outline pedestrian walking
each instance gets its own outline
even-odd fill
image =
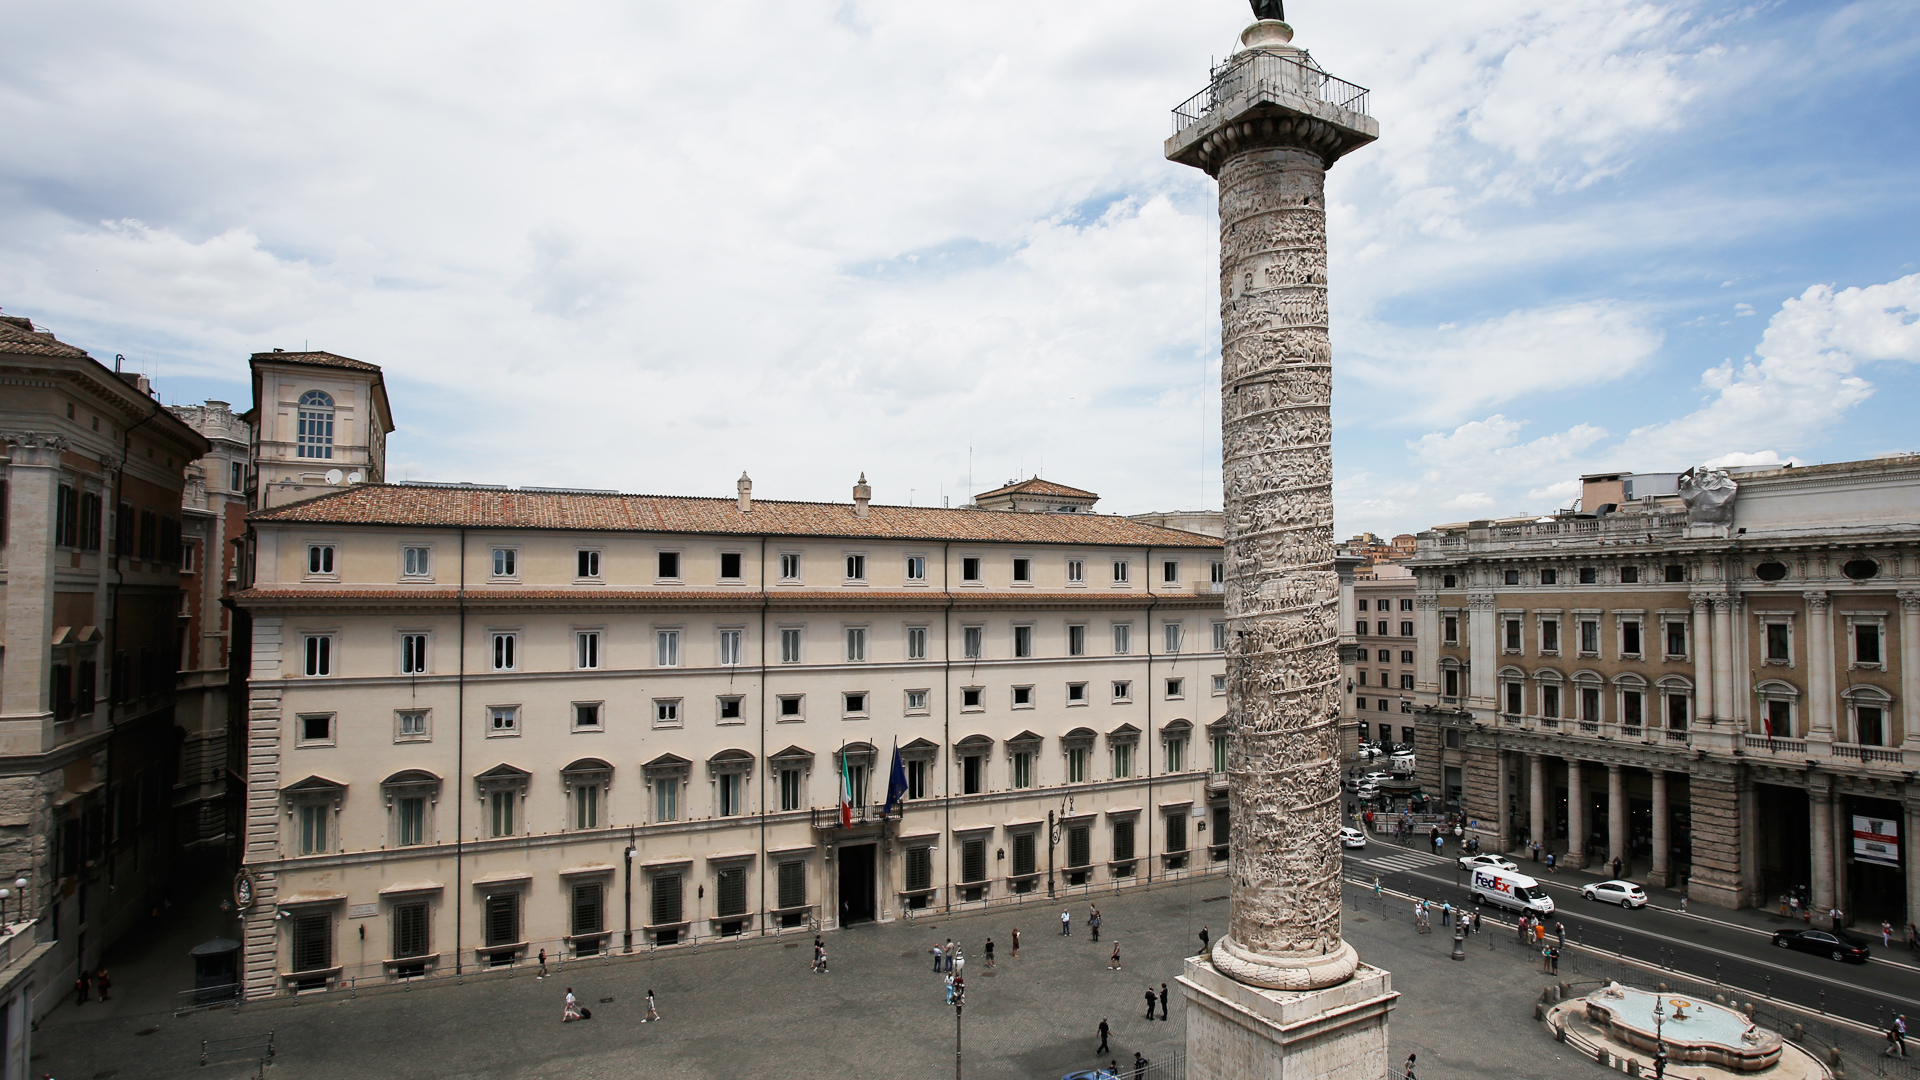
[[[1415,1075],[1415,1065],[1417,1054],[1410,1053],[1403,1067],[1402,1074],[1404,1080],[1416,1080]]]
[[[1090,929],[1093,941],[1097,943],[1100,939],[1101,917],[1097,907],[1090,906],[1090,913],[1088,919],[1088,925]]]
[[[1160,987],[1159,994],[1160,1018],[1163,1022],[1168,1020],[1169,991],[1167,983],[1163,982]]]
[[[955,977],[950,973],[944,976],[943,980],[945,988],[945,1003],[951,1005],[954,999]]]
[[[1622,859],[1617,856],[1613,858],[1611,865],[1612,867],[1612,876],[1616,879],[1621,878],[1623,867]]]
[[[1679,913],[1683,915],[1687,914],[1688,899],[1684,891],[1680,896],[1678,902],[1678,907]]]
[[[1896,1044],[1899,1055],[1903,1059],[1907,1057],[1905,1042],[1907,1034],[1907,1024],[1904,1018],[1904,1014],[1896,1014],[1892,1026],[1896,1036]]]
[[[1373,879],[1373,893],[1377,901],[1380,897],[1381,893],[1381,880],[1380,876],[1376,874]]]
[[[1788,914],[1794,918],[1798,918],[1799,914],[1799,903],[1798,896],[1794,894],[1790,894],[1787,899],[1787,904],[1789,909]]]
[[[827,956],[824,944],[816,942],[814,949],[814,960],[813,969],[815,973],[828,973]]]
[[[652,1021],[659,1021],[661,1017],[657,1010],[655,992],[650,988],[647,992],[645,997],[646,1015],[641,1022]]]
[[[1120,955],[1120,946],[1116,940],[1110,958],[1110,970],[1121,970]]]
[[[1541,845],[1538,841],[1534,841],[1531,845],[1532,862],[1540,862]]]
[[[89,996],[92,980],[91,972],[82,969],[78,974],[75,985],[76,993],[76,1004],[85,1003],[89,1000]]]
[[[1108,1019],[1103,1017],[1098,1026],[1098,1031],[1100,1039],[1096,1054],[1101,1054],[1109,1052],[1109,1043],[1110,1029]]]
[[[930,950],[933,957],[933,967],[932,969],[934,973],[942,973],[944,965],[944,950],[941,946],[937,945]]]
[[[1482,915],[1480,911],[1476,910],[1471,914],[1471,922],[1470,929],[1472,933],[1476,935],[1481,932],[1482,926]]]
[[[96,983],[99,995],[99,1000],[104,1003],[110,1000],[111,979],[107,968],[103,967],[99,971],[96,978]]]
[[[1070,936],[1071,915],[1068,911],[1063,910],[1060,917],[1062,936]]]
[[[1890,948],[1892,929],[1889,921],[1883,920],[1881,927],[1881,931],[1883,940],[1883,947]],[[102,975],[102,999],[105,1000],[105,988],[104,979],[105,973],[103,968]]]
[[[1145,991],[1146,1011],[1145,1018],[1151,1021],[1154,1017],[1154,1010],[1157,996],[1151,984],[1147,984]]]
[[[1548,852],[1545,857],[1547,871],[1551,874],[1556,872],[1556,862],[1554,853]]]
[[[964,952],[956,945],[949,955],[949,968],[958,977],[963,974],[965,963]]]
[[[539,973],[536,978],[542,980],[548,977],[547,962],[545,951],[543,947],[538,953]]]
[[[1139,1051],[1135,1051],[1134,1058],[1133,1068],[1135,1076],[1143,1076],[1150,1063]]]
[[[1555,926],[1555,931],[1558,947],[1564,950],[1566,937],[1566,930],[1563,922],[1557,920]]]
[[[562,1021],[564,1023],[580,1019],[578,1003],[572,988],[568,987],[564,995]]]
[[[1020,942],[1020,931],[1015,927],[1011,933],[1011,957],[1017,959],[1019,954]]]
[[[1441,910],[1443,928],[1452,926],[1453,909],[1450,902],[1444,902]]]
[[[1843,930],[1843,913],[1837,906],[1829,910],[1833,930],[1838,931]]]
[[[1560,949],[1555,947],[1549,947],[1548,952],[1550,963],[1550,974],[1557,975],[1560,955]]]
[[[1530,916],[1523,915],[1517,920],[1516,927],[1518,941],[1524,945],[1529,937],[1529,926]]]
[[[995,946],[992,938],[989,935],[984,944],[984,954],[987,968],[992,969],[995,967]]]
[[[951,973],[954,969],[954,960],[957,950],[951,939],[947,939],[944,950],[944,970]]]
[[[1203,925],[1198,934],[1201,941],[1202,947],[1200,954],[1202,957],[1209,955],[1210,947],[1210,933],[1209,928]]]

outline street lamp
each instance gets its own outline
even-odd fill
[[[963,978],[956,977],[954,986],[955,1030],[956,1080],[962,1080],[962,1019],[965,995],[965,986]]]
[[[1656,1024],[1656,1052],[1654,1060],[1656,1080],[1663,1080],[1667,1056],[1664,1049],[1663,1028],[1665,1016],[1664,1001],[1662,997],[1656,996],[1654,1011],[1654,1017]]]

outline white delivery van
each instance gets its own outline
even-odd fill
[[[1470,891],[1476,902],[1484,902],[1542,917],[1551,915],[1555,910],[1554,902],[1536,879],[1517,872],[1482,866],[1473,868]]]

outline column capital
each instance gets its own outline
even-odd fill
[[[1824,591],[1811,590],[1803,592],[1802,596],[1811,611],[1819,613],[1824,613],[1830,610],[1831,599],[1830,594]]]
[[[1730,594],[1714,594],[1710,599],[1716,613],[1730,613],[1739,606],[1739,598]]]
[[[61,435],[28,431],[0,431],[0,441],[7,445],[14,466],[41,467],[54,467],[59,463],[60,457],[69,447],[69,440]]]
[[[1478,593],[1468,595],[1468,606],[1471,611],[1493,611],[1496,606],[1496,596],[1491,593]]]
[[[1415,598],[1416,610],[1437,610],[1440,601],[1436,593],[1418,593]]]
[[[1713,594],[1702,592],[1690,592],[1687,597],[1691,605],[1697,612],[1706,610],[1713,602],[1715,598]]]
[[[1896,595],[1900,603],[1903,614],[1920,614],[1920,591],[1910,590],[1900,590]]]

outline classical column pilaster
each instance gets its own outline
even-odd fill
[[[1831,740],[1835,737],[1835,721],[1836,711],[1833,621],[1829,594],[1823,591],[1808,591],[1803,594],[1806,605],[1809,648],[1807,705],[1810,737]]]
[[[1541,852],[1549,850],[1550,833],[1547,818],[1545,757],[1534,752],[1528,755],[1529,765],[1530,808],[1529,827],[1530,842],[1539,844]]]
[[[1835,868],[1833,795],[1829,778],[1816,777],[1809,788],[1811,828],[1811,901],[1815,919],[1821,919],[1835,903],[1834,872]]]
[[[1905,832],[1902,838],[1903,856],[1908,876],[1906,885],[1907,909],[1907,920],[1910,925],[1920,926],[1920,839],[1917,839],[1916,829],[1920,829],[1920,787],[1910,781],[1906,784],[1905,809]]]
[[[1716,719],[1733,719],[1739,710],[1734,695],[1733,611],[1736,601],[1732,595],[1715,595],[1712,599],[1714,632],[1712,645],[1715,712],[1711,716]]]
[[[1590,830],[1587,820],[1587,804],[1588,798],[1585,786],[1584,763],[1577,759],[1567,758],[1569,810],[1568,814],[1569,830],[1567,857],[1572,869],[1583,869],[1586,865],[1586,843]]]
[[[41,724],[51,717],[49,652],[54,613],[54,525],[60,460],[68,445],[65,437],[28,431],[0,432],[12,460],[6,471],[6,505],[7,544],[4,681],[0,681],[0,718]],[[41,732],[32,728],[30,739],[18,745],[20,750],[39,749]]]
[[[1621,860],[1623,875],[1626,871],[1627,839],[1627,812],[1623,768],[1620,764],[1608,764],[1609,805],[1608,842],[1609,860]]]
[[[1438,660],[1439,628],[1438,595],[1430,593],[1419,593],[1415,598],[1418,647],[1416,653],[1417,690],[1424,695],[1438,695],[1440,688]]]
[[[1663,887],[1670,885],[1669,846],[1669,798],[1668,775],[1664,769],[1651,769],[1652,791],[1652,864],[1648,879],[1650,886]]]
[[[1693,593],[1688,596],[1692,606],[1692,649],[1694,665],[1694,716],[1703,719],[1715,716],[1713,659],[1712,596],[1705,593]]]
[[[1469,595],[1468,639],[1469,644],[1468,701],[1470,706],[1488,709],[1496,709],[1496,677],[1499,666],[1496,627],[1496,596],[1490,592]]]
[[[1495,749],[1494,756],[1496,775],[1496,817],[1499,849],[1505,851],[1513,850],[1516,834],[1513,824],[1511,806],[1513,799],[1509,754],[1507,750]]]
[[[1904,590],[1898,593],[1901,614],[1900,625],[1901,699],[1898,712],[1904,735],[1903,744],[1908,753],[1920,752],[1920,710],[1920,680],[1920,591]]]

